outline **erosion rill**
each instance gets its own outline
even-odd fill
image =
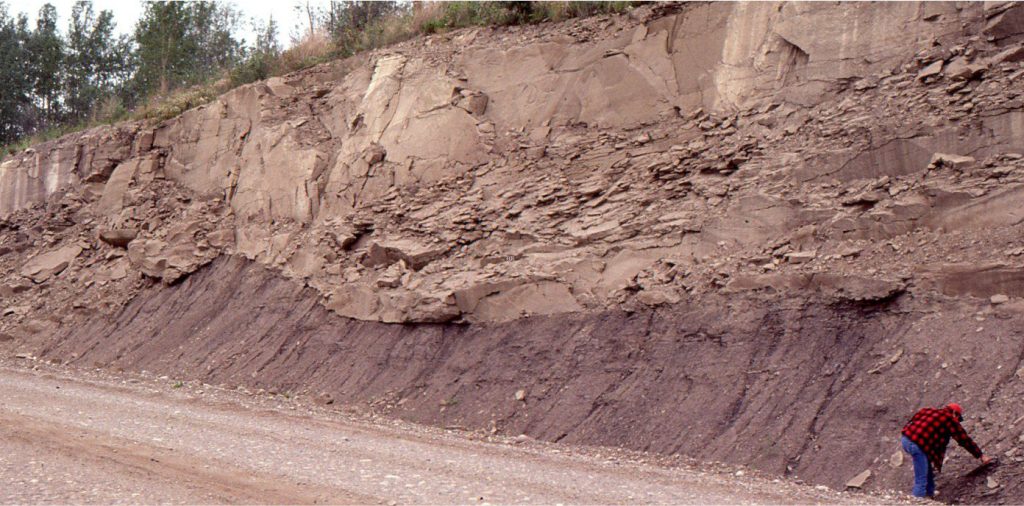
[[[964,451],[952,451],[939,485],[944,500],[1022,502],[1024,354],[1024,4],[990,3],[705,4],[643,6],[626,15],[524,27],[464,30],[415,40],[241,88],[156,126],[132,123],[94,129],[35,146],[0,163],[0,266],[3,270],[0,348],[6,355],[162,374],[231,386],[259,387],[375,408],[406,419],[576,443],[610,445],[738,463],[839,488],[867,468],[866,489],[905,488],[911,472],[898,456],[898,429],[915,408],[956,400],[968,409],[967,425],[985,450],[1008,463],[995,470],[996,489],[966,473],[976,464]]]

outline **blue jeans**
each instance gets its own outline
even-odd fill
[[[903,450],[911,456],[913,462],[914,472],[914,483],[912,491],[912,495],[916,497],[934,497],[935,487],[934,472],[930,464],[927,456],[919,446],[905,436],[902,436],[902,444]]]

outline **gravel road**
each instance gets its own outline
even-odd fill
[[[840,493],[776,480],[706,471],[689,467],[666,467],[638,459],[609,457],[616,454],[534,442],[519,444],[480,441],[446,431],[329,410],[299,402],[263,398],[233,391],[175,383],[168,379],[130,378],[45,367],[37,371],[19,365],[1,364],[0,375],[0,500],[4,503],[294,503],[377,504],[584,503],[588,504],[685,503],[878,503],[882,498]]]

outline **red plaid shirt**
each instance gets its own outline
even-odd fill
[[[963,448],[976,458],[980,458],[982,454],[981,450],[968,435],[958,420],[954,411],[950,408],[945,407],[940,409],[926,408],[919,410],[905,426],[902,430],[902,434],[918,445],[926,455],[929,461],[936,471],[941,471],[945,451],[951,437],[957,441]]]

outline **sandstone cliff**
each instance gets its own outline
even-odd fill
[[[5,272],[0,340],[19,350],[58,350],[51,333],[67,337],[77,323],[121,316],[158,282],[174,286],[221,256],[240,255],[311,289],[320,305],[337,316],[370,322],[495,324],[545,315],[579,318],[619,311],[649,314],[734,298],[762,297],[782,306],[799,301],[854,310],[824,319],[897,305],[901,311],[934,311],[937,303],[960,319],[1017,318],[1024,305],[1024,98],[1019,91],[1024,69],[1024,6],[1006,3],[726,3],[644,6],[626,16],[593,18],[552,26],[465,30],[421,39],[236,89],[209,104],[158,125],[126,124],[95,129],[31,148],[0,164],[0,266]],[[1020,335],[977,331],[977,339],[1009,339],[998,378],[976,384],[975,401],[987,399],[1022,366]],[[772,463],[797,468],[806,447],[781,449]],[[897,342],[871,342],[888,354],[912,338],[887,329]],[[724,407],[722,438],[744,431]],[[824,431],[812,417],[779,430]],[[828,403],[847,379],[820,390]],[[627,443],[661,451],[674,443]],[[724,449],[706,456],[738,458]],[[736,414],[748,408],[740,392]],[[922,399],[941,395],[934,384]]]
[[[501,321],[529,314],[595,310],[618,304],[672,302],[715,277],[741,288],[778,281],[765,270],[798,277],[845,267],[859,241],[1020,222],[1014,206],[1019,192],[1002,179],[1017,180],[1011,153],[1022,150],[1019,100],[1006,92],[1020,51],[999,52],[1014,32],[1002,21],[1016,10],[979,4],[719,4],[681,6],[677,13],[645,8],[621,18],[588,20],[551,29],[474,30],[426,39],[234,90],[214,102],[157,126],[127,125],[90,131],[31,149],[0,166],[2,211],[19,210],[66,190],[97,201],[86,208],[96,229],[129,229],[138,234],[127,255],[135,269],[171,283],[216,254],[192,251],[204,241],[188,234],[211,225],[200,211],[191,222],[148,223],[140,211],[153,180],[173,181],[204,205],[224,207],[213,250],[236,252],[304,280],[324,295],[327,306],[343,316],[380,321]],[[910,273],[894,269],[870,277],[896,283],[891,288],[858,279],[827,279],[838,290],[895,290]],[[930,159],[938,152],[971,156],[970,162],[929,171]]]

